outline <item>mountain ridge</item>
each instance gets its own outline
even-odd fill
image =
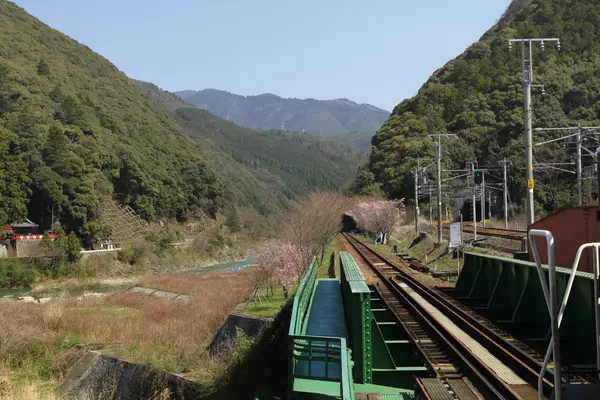
[[[375,132],[389,116],[389,112],[367,103],[357,103],[346,98],[319,100],[311,98],[285,98],[272,93],[266,93],[245,96],[218,89],[204,89],[199,91],[187,90],[173,92],[184,100],[200,108],[204,108],[222,118],[228,119],[240,125],[251,129],[262,130],[279,129],[283,127],[287,130],[312,132],[323,136],[354,132]]]
[[[567,3],[557,0],[515,0],[500,20],[462,53],[435,71],[414,97],[403,100],[395,107],[390,117],[372,139],[372,152],[369,162],[356,178],[355,190],[360,193],[384,193],[389,197],[412,197],[414,189],[413,171],[419,158],[434,158],[434,146],[428,134],[443,132],[454,133],[459,137],[445,145],[444,164],[464,167],[469,162],[475,161],[482,165],[497,165],[504,157],[510,161],[508,185],[517,212],[523,208],[526,186],[524,179],[523,93],[520,49],[509,53],[508,40],[513,38],[544,37],[560,37],[562,46],[560,53],[549,46],[543,53],[538,46],[534,48],[534,69],[536,84],[544,83],[546,97],[534,91],[532,99],[534,127],[559,127],[600,123],[600,0],[591,0]],[[539,167],[536,171],[536,206],[539,214],[576,204],[575,182],[571,174]],[[555,144],[535,148],[534,159],[569,163],[574,150]],[[535,140],[543,141],[553,137],[551,133],[535,132]]]
[[[157,85],[147,82],[135,81],[144,93],[169,111],[185,130],[191,140],[201,145],[207,155],[217,167],[217,172],[223,181],[231,183],[226,187],[224,197],[239,205],[253,207],[260,213],[267,214],[282,209],[288,209],[296,198],[309,194],[312,190],[337,190],[345,184],[351,182],[365,152],[351,140],[332,140],[307,133],[275,130],[267,131],[254,131],[237,125],[189,104],[172,93],[161,89]]]

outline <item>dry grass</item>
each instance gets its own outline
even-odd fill
[[[76,353],[72,348],[76,343],[104,345],[118,355],[135,362],[143,362],[197,379],[210,379],[214,373],[220,371],[214,360],[207,359],[203,351],[229,313],[250,295],[253,284],[253,270],[247,270],[236,273],[215,273],[202,276],[189,275],[181,276],[155,276],[144,278],[139,283],[161,289],[192,294],[193,298],[190,302],[181,302],[158,298],[139,293],[123,292],[96,298],[63,301],[44,304],[28,304],[16,302],[0,303],[0,365],[7,365],[6,369],[0,369],[0,390],[10,391],[9,398],[18,398],[16,392],[31,387],[43,394],[51,393],[73,363]],[[1,371],[12,371],[3,375]]]

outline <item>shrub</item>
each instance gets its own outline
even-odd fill
[[[127,247],[126,248],[122,248],[117,254],[117,259],[122,262],[126,262],[130,264],[130,265],[134,265],[137,261],[138,256],[138,252],[137,251],[131,248]]]
[[[31,263],[22,261],[18,259],[0,259],[0,287],[4,288],[11,287],[28,287],[35,282],[36,276],[36,272]]]

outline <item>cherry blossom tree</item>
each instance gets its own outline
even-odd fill
[[[285,222],[282,235],[288,241],[295,244],[301,252],[302,260],[300,265],[302,269],[301,276],[310,265],[314,256],[323,261],[325,250],[335,234],[341,230],[341,222],[344,211],[352,207],[354,199],[335,193],[314,193],[306,198],[299,201],[294,211]]]
[[[372,200],[360,201],[356,206],[352,212],[348,213],[355,218],[359,227],[364,230],[373,234],[376,241],[381,236],[382,243],[386,244],[389,236],[397,225],[406,214],[406,208],[404,204],[404,199],[398,200]]]
[[[255,300],[259,299],[260,292],[265,288],[271,288],[272,292],[272,285],[277,284],[282,284],[286,296],[296,282],[298,282],[303,271],[302,262],[302,253],[300,249],[297,245],[277,240],[268,241],[257,256],[255,261],[256,275],[255,286],[253,296]]]

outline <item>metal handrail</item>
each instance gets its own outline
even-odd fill
[[[538,392],[539,400],[543,400],[543,377],[546,371],[552,353],[554,353],[554,391],[556,400],[560,400],[562,395],[561,374],[561,365],[560,342],[557,319],[556,300],[556,277],[554,251],[554,239],[551,231],[543,230],[531,229],[528,234],[529,240],[532,250],[544,296],[549,311],[551,323],[551,332],[552,334],[547,352],[543,363],[538,381]],[[532,238],[535,236],[543,237],[546,239],[548,260],[549,280],[549,285],[546,280],[536,243]]]
[[[594,248],[594,288],[595,296],[596,354],[597,369],[600,370],[600,309],[597,304],[598,294],[598,282],[600,262],[600,243],[596,242],[584,244],[579,247],[575,257],[560,308],[556,314],[556,290],[555,283],[556,279],[554,255],[554,241],[551,232],[544,230],[535,230],[531,229],[529,233],[529,241],[531,245],[538,272],[550,314],[551,319],[552,335],[543,363],[538,383],[538,395],[541,400],[543,397],[542,387],[543,383],[543,378],[553,351],[555,355],[554,370],[554,381],[555,399],[560,400],[562,393],[560,363],[560,342],[558,333],[570,295],[576,274],[583,251],[588,248]],[[548,293],[548,288],[537,248],[536,242],[530,239],[534,236],[541,236],[546,238],[548,249],[548,263],[550,286],[550,293]]]
[[[291,322],[289,330],[289,335],[292,336],[302,333],[298,329],[298,319],[300,311],[301,301],[308,292],[306,289],[307,282],[312,279],[312,275],[316,274],[316,259],[314,258],[307,272],[300,282],[298,289],[295,296],[293,306],[291,318]],[[303,324],[300,320],[300,327],[301,329]],[[300,316],[302,320],[306,316],[302,315],[304,316]]]
[[[341,349],[342,353],[341,362],[341,396],[342,400],[354,400],[354,387],[352,379],[352,375],[351,368],[352,370],[350,351],[347,347],[345,338],[341,338]]]
[[[290,355],[292,368],[290,372],[292,377],[300,377],[310,379],[316,379],[335,380],[329,377],[329,372],[328,363],[340,364],[340,395],[342,400],[353,400],[353,384],[351,370],[352,367],[350,351],[347,347],[346,339],[339,337],[315,336],[294,335],[290,337],[292,344],[292,351]],[[295,344],[299,344],[295,340],[306,341],[309,352],[308,359],[308,375],[296,375],[296,364],[295,360],[305,358],[301,356],[296,356],[294,346]],[[325,361],[325,377],[312,376],[312,360],[319,362]],[[324,355],[318,356],[314,356],[312,351],[313,347],[313,342],[325,342],[317,347],[325,350]],[[340,356],[339,360],[333,357],[328,356],[330,350],[334,350]],[[329,344],[333,342],[339,343],[339,347],[335,347]]]

